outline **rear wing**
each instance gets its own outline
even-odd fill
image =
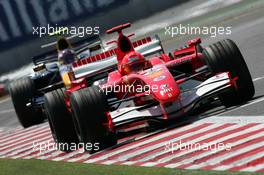
[[[88,38],[81,38],[71,37],[67,38],[71,44],[73,48],[73,50],[77,53],[75,54],[80,54],[80,53],[85,51],[86,50],[91,49],[91,51],[97,50],[101,49],[102,42],[99,36],[92,36]],[[56,47],[56,42],[51,42],[53,43],[46,44],[41,46],[45,51],[41,54],[33,57],[32,60],[35,65],[37,65],[43,63],[55,62],[58,60],[58,56]]]
[[[104,72],[117,65],[116,48],[111,50],[80,60],[77,61],[72,64],[74,74],[76,79],[83,77],[88,77],[92,76],[97,73],[101,73]],[[147,37],[136,41],[132,43],[136,51],[141,53],[144,57],[146,57],[159,53],[164,53],[164,52],[160,39],[157,34],[156,36],[151,37]]]

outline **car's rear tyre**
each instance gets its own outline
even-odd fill
[[[54,140],[57,145],[57,147],[59,150],[67,152],[72,151],[76,148],[79,141],[77,134],[75,131],[75,129],[71,114],[68,110],[64,100],[64,90],[62,89],[58,89],[48,93],[44,96],[44,107],[46,114],[47,115],[50,127]]]
[[[71,105],[77,133],[79,133],[79,136],[84,145],[93,145],[85,150],[92,153],[114,145],[117,143],[117,139],[115,133],[110,131],[107,126],[108,122],[108,119],[105,113],[108,109],[108,105],[106,95],[102,92],[101,92],[99,88],[95,86],[96,87],[91,87],[74,92],[71,96]]]
[[[238,78],[236,82],[237,88],[226,92],[219,95],[221,101],[226,107],[240,104],[249,100],[254,96],[255,92],[253,81],[245,61],[239,49],[235,43],[231,39],[226,39],[211,45],[203,50],[205,61],[213,73],[216,73],[228,71],[230,72],[232,78],[236,77]]]
[[[45,118],[41,109],[37,109],[32,106],[27,106],[27,104],[31,102],[36,92],[35,86],[33,80],[28,77],[24,78],[22,78],[14,81],[10,84],[9,89],[9,93],[11,96],[12,101],[18,118],[22,126],[26,128],[43,122]]]

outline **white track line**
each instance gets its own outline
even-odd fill
[[[8,110],[4,110],[0,111],[0,114],[10,113],[11,112],[15,112],[14,109],[6,109]]]
[[[233,164],[231,165],[221,165],[215,168],[212,169],[215,170],[222,171],[227,170],[234,167]]]
[[[130,158],[138,155],[143,154],[148,151],[152,151],[151,150],[167,145],[166,144],[165,142],[159,142],[158,144],[152,145],[148,147],[146,147],[140,148],[131,153],[120,156],[119,156],[118,160],[121,161],[125,161]],[[187,133],[181,136],[171,140],[172,141],[178,141],[185,138],[189,137],[195,134],[203,133],[211,129],[213,129],[217,127],[223,125],[221,124],[213,124],[209,126],[201,129],[200,130],[189,133]],[[96,162],[97,159],[91,159],[87,161],[87,163],[91,163]],[[101,158],[106,156],[104,156],[97,158],[101,160],[103,159]]]
[[[52,152],[51,154],[44,156],[43,155],[43,154],[31,156],[28,156],[24,159],[30,159],[35,158],[43,160],[50,159],[51,157],[55,157],[63,153],[64,152],[58,151],[54,151],[46,150],[48,151],[44,153],[46,154]]]
[[[21,126],[17,126],[19,127],[11,128],[7,127],[3,127],[1,128],[2,132],[0,134],[1,134],[0,138],[5,137],[7,135],[11,135],[11,133],[18,133],[22,131],[23,130],[25,129]]]
[[[42,138],[39,138],[35,140],[31,143],[27,142],[24,144],[18,145],[20,146],[13,147],[5,151],[0,152],[0,154],[3,154],[9,157],[12,156],[16,155],[24,151],[32,149],[37,145],[34,145],[34,143],[39,145],[42,144],[46,143],[47,141],[51,139],[51,137],[53,136],[49,135]]]
[[[89,154],[87,153],[83,153],[83,151],[81,150],[76,150],[76,151],[66,154],[65,156],[57,157],[51,160],[57,161],[61,161],[61,160],[69,158],[75,156],[79,154],[80,156],[84,154]]]
[[[31,148],[31,149],[21,154],[18,154],[10,157],[15,159],[27,156],[35,152],[39,152],[36,154],[42,154],[45,152],[43,151],[39,151],[41,150],[34,149],[33,145]],[[49,140],[47,137],[47,140],[42,142],[44,144],[48,142],[52,142],[54,140],[49,137]]]
[[[130,146],[124,147],[124,148],[112,151],[111,151],[108,153],[102,155],[96,158],[89,160],[92,162],[90,163],[95,162],[106,159],[111,156],[113,156],[117,154],[121,153],[128,150],[134,149],[141,146],[142,145],[147,144],[152,142],[157,141],[165,137],[176,134],[181,132],[186,131],[193,128],[202,125],[200,124],[191,124],[193,125],[188,125],[177,129],[173,129],[173,130],[160,134],[156,135],[158,136],[153,136],[153,137],[144,141],[134,144]],[[89,163],[88,161],[87,163]]]
[[[152,167],[156,165],[156,162],[148,162],[146,163],[140,166],[148,167]]]
[[[254,172],[258,171],[262,169],[264,169],[264,163],[254,166],[250,166],[241,170],[241,171]]]
[[[123,165],[133,165],[137,163],[137,161],[125,161],[125,162],[121,164]]]
[[[37,131],[41,130],[39,129],[45,129],[50,127],[45,123],[45,125],[41,125],[35,126],[29,128],[23,129],[18,132],[14,132],[10,131],[11,133],[6,135],[2,137],[0,137],[0,144],[1,142],[0,147],[4,141],[5,142],[9,140],[11,140],[15,138],[19,138],[17,137],[22,138],[23,136],[27,136],[30,133]]]
[[[127,154],[119,157],[119,160],[124,161],[129,159],[135,156],[140,155],[152,150],[156,149],[160,147],[165,147],[166,143],[170,142],[173,143],[179,142],[184,139],[188,139],[187,138],[197,134],[205,133],[210,130],[218,127],[224,125],[222,124],[214,124],[210,126],[197,131],[186,134],[183,135],[174,139],[163,142],[147,147],[138,150],[130,154]],[[197,142],[206,138],[210,137],[214,135],[214,131],[213,133],[207,134],[203,136],[199,137],[188,142],[193,143]],[[239,126],[234,126],[236,125],[229,127],[226,128],[226,130],[231,130],[236,128]],[[149,159],[153,158],[152,155],[151,156],[147,156],[143,159],[139,161],[145,161],[145,159]],[[221,130],[216,133],[222,133],[223,131]],[[223,130],[225,130],[224,128]],[[169,153],[169,150],[168,151]]]
[[[27,137],[26,137],[19,139],[19,138],[14,140],[11,142],[9,142],[2,147],[0,148],[0,152],[1,154],[2,150],[13,147],[14,146],[25,143],[28,141],[32,140],[34,143],[34,139],[36,139],[42,136],[46,135],[50,135],[50,133],[48,129],[44,130],[43,130],[33,133],[35,134],[31,134]]]
[[[89,158],[91,156],[88,154],[83,154],[83,155],[79,157],[71,158],[68,160],[66,161],[71,162],[76,162],[80,160],[85,160]]]
[[[264,123],[264,116],[211,116],[194,122],[197,123],[229,123],[246,124],[251,123]]]
[[[166,167],[177,168],[175,167],[181,166],[185,164],[189,164],[198,159],[204,158],[205,157],[216,153],[222,151],[220,150],[207,150],[207,151],[193,157],[185,159],[182,161],[178,163],[172,164],[165,166]],[[264,125],[258,125],[251,128],[249,128],[238,133],[234,133],[221,138],[216,141],[217,142],[224,142],[224,141],[241,135],[254,131],[259,130],[259,129],[264,127]],[[236,141],[238,142],[230,143],[231,148],[241,144],[251,140],[259,137],[264,136],[264,133],[259,133],[240,140]],[[162,160],[159,161],[163,162],[166,162],[170,160],[175,157],[171,157],[173,158],[166,158]],[[209,163],[213,162],[213,164],[214,164],[218,163],[210,160],[208,160]],[[230,154],[228,151],[226,154]],[[196,167],[199,165],[193,165]],[[201,167],[204,165],[200,165]],[[178,155],[181,156],[183,155]],[[176,154],[175,156],[177,156]],[[225,157],[225,154],[224,155]]]
[[[233,126],[222,129],[218,131],[214,132],[211,133],[190,141],[188,141],[188,144],[193,144],[197,142],[199,142],[203,140],[208,139],[215,136],[219,135],[225,132],[231,131],[240,127],[242,127],[238,125],[233,125]],[[189,154],[194,152],[198,150],[191,149],[189,150],[182,151],[176,154],[177,153],[172,153],[171,156],[168,156],[164,158],[157,160],[157,162],[167,162],[175,158]],[[144,161],[148,161],[156,157],[170,152],[172,150],[164,150],[163,152],[159,152],[155,154],[153,154],[149,157],[146,157],[141,160]],[[208,145],[221,142],[222,141],[226,139],[223,137],[221,137],[221,138],[211,142],[206,143],[208,144]],[[249,128],[246,130],[243,131],[250,131],[261,128],[262,127],[256,126],[253,128],[254,127]],[[225,137],[228,138],[230,138],[234,137],[238,135],[238,133],[233,133]],[[183,147],[184,146],[180,147],[179,148],[179,149]],[[205,147],[201,147],[201,149],[203,148]],[[264,125],[262,126],[263,128],[264,126]]]
[[[33,136],[41,133],[50,133],[50,129],[45,127],[46,128],[40,128],[36,129],[31,132],[29,132],[26,134],[22,136],[15,137],[5,140],[3,144],[2,142],[0,145],[0,150],[4,149],[6,145],[7,146],[12,144],[16,144],[19,140],[20,141],[27,139],[28,139]]]
[[[51,157],[55,155],[61,154],[62,152],[58,150],[48,149],[45,150],[40,152],[40,150],[37,154],[25,154],[23,159],[37,159],[46,160],[50,157]],[[48,141],[53,141],[53,139],[52,139]],[[32,153],[34,151],[30,152]],[[46,155],[47,154],[49,155]]]
[[[258,153],[244,158],[233,162],[232,164],[234,164],[236,166],[241,166],[255,160],[260,158],[263,157],[264,157],[264,151],[262,151]]]
[[[213,132],[209,134],[205,135],[187,142],[188,144],[192,144],[200,141],[214,136],[222,133],[225,132],[232,130],[233,130],[239,127],[240,126],[234,125],[233,125],[215,132]],[[157,157],[158,156],[171,152],[171,150],[164,150],[166,149],[163,150],[159,152],[154,153],[149,156],[144,157],[141,161],[143,162],[146,161],[146,162],[152,159]],[[178,154],[172,153],[173,156],[169,156],[165,158],[173,157],[172,158],[176,155]],[[157,161],[157,163],[162,162],[166,162],[166,160],[165,160],[161,159],[163,160]],[[178,141],[174,141],[171,143],[175,143]],[[173,150],[176,151],[178,150]],[[180,139],[179,141],[181,141]]]
[[[0,103],[1,104],[11,100],[11,98],[8,98],[1,100]]]
[[[257,81],[264,79],[264,76],[262,76],[260,77],[254,78],[253,80],[254,82]]]
[[[194,165],[194,167],[193,166],[187,167],[189,168],[195,167],[196,169],[199,168],[199,169],[206,166],[210,165],[214,165],[218,163],[220,163],[220,162],[233,157],[255,149],[261,147],[263,147],[264,143],[264,141],[258,143],[256,143],[234,151],[233,152],[229,152],[226,154],[213,158],[210,159],[205,162],[202,162],[204,163]],[[258,134],[261,135],[263,136],[263,134]]]
[[[107,161],[100,163],[106,165],[111,165],[117,162],[116,160],[107,160]]]
[[[6,135],[1,136],[0,139],[0,143],[4,142],[8,140],[12,139],[16,137],[19,137],[25,135],[30,132],[35,131],[33,130],[38,130],[39,127],[31,127],[33,128],[29,128],[23,129],[23,128],[17,132],[13,131],[15,130],[11,130],[7,133],[6,134]]]

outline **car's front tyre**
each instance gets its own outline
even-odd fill
[[[75,133],[75,129],[71,114],[68,110],[64,100],[64,90],[62,89],[58,89],[53,91],[46,94],[45,93],[44,100],[44,107],[49,123],[52,135],[57,146],[59,150],[67,152],[71,151],[75,151],[71,149],[73,148],[77,148],[77,143],[78,145],[79,141],[76,131]]]
[[[238,47],[235,42],[229,39],[226,39],[219,42],[215,43],[204,49],[203,53],[205,61],[213,73],[217,73],[229,71],[232,78],[237,77],[236,84],[236,88],[226,92],[219,95],[221,101],[226,107],[240,104],[249,100],[254,96],[255,92],[254,85],[249,70],[243,57]]]
[[[90,87],[74,92],[71,96],[71,106],[75,123],[76,129],[79,134],[81,141],[86,145],[92,145],[91,149],[85,149],[89,152],[92,153],[114,145],[117,143],[117,139],[115,133],[109,131],[108,123],[108,119],[105,113],[107,111],[108,107],[106,95],[102,92],[101,92],[99,88],[95,86],[96,87]]]

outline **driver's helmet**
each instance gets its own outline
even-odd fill
[[[135,72],[142,71],[145,67],[145,59],[140,53],[133,51],[131,51],[131,52],[125,55],[122,61],[121,66],[121,70],[122,74],[129,74]]]
[[[75,54],[74,50],[70,49],[65,49],[63,50],[58,53],[58,57],[60,64],[64,64],[65,65],[70,64],[74,62],[76,58],[76,54]]]

